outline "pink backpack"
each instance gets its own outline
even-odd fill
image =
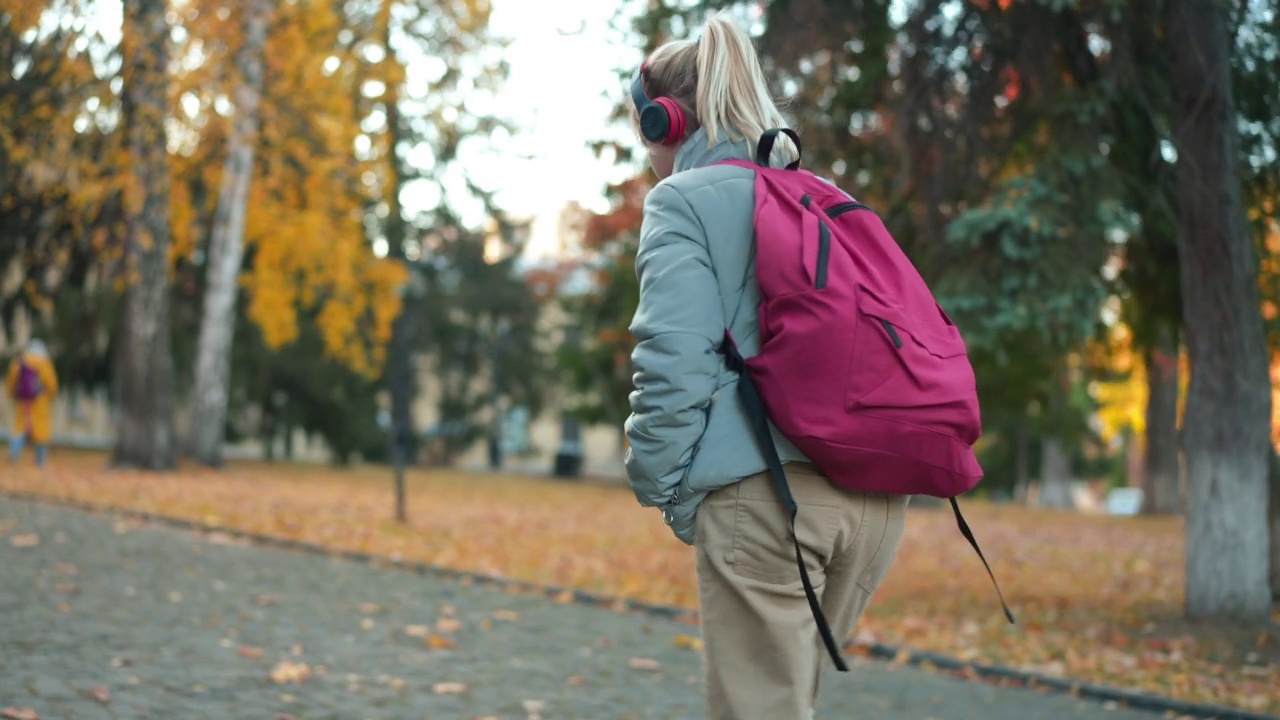
[[[769,130],[759,142],[756,163],[725,161],[755,171],[755,266],[761,298],[759,313],[760,353],[744,362],[728,330],[722,347],[731,368],[743,375],[737,386],[794,527],[796,509],[767,426],[769,420],[837,486],[860,491],[906,495],[921,494],[950,499],[960,530],[992,573],[954,499],[975,486],[984,475],[972,447],[982,432],[975,377],[961,335],[876,214],[794,162],[783,170],[766,167],[778,133],[785,133],[800,147],[798,136],[791,130]],[[828,650],[839,669],[847,671],[819,606],[796,542],[796,555],[806,593]],[[1000,597],[1010,623],[1014,618]]]
[[[15,399],[21,402],[32,402],[41,395],[42,389],[37,370],[23,359],[19,363],[14,392]]]

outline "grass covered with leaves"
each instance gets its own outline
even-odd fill
[[[1182,621],[1183,527],[1175,518],[1109,518],[967,502],[966,515],[994,568],[1019,624],[1007,625],[980,561],[960,535],[949,510],[912,510],[899,558],[855,634],[858,643],[881,642],[1052,675],[1149,691],[1182,699],[1280,714],[1280,630],[1196,625]],[[626,488],[539,479],[446,472],[411,472],[408,477],[409,524],[394,523],[391,473],[379,467],[344,470],[297,465],[233,464],[221,472],[187,467],[171,476],[108,470],[103,454],[62,452],[42,471],[26,465],[0,468],[0,489],[124,508],[359,551],[659,603],[696,608],[693,552],[670,535],[655,511],[639,507]]]

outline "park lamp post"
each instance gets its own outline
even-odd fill
[[[397,522],[406,523],[405,474],[414,428],[412,408],[415,384],[413,374],[413,336],[416,325],[414,315],[421,300],[426,297],[426,285],[415,261],[401,260],[407,272],[406,280],[396,289],[401,302],[401,309],[393,323],[392,341],[388,357],[387,389],[391,407],[388,435],[388,454],[394,471],[395,517]]]
[[[501,469],[502,459],[503,414],[502,409],[503,382],[502,367],[507,337],[510,330],[510,321],[506,318],[501,318],[492,323],[491,336],[491,399],[492,415],[488,446],[489,466],[491,470]]]

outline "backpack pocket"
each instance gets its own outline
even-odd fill
[[[846,407],[851,410],[872,408],[910,410],[949,405],[960,401],[973,390],[974,381],[963,339],[955,328],[943,322],[942,317],[923,319],[910,314],[902,307],[879,298],[863,286],[859,286],[856,328],[846,393]]]

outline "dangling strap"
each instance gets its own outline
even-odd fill
[[[778,493],[789,514],[791,532],[798,566],[807,600],[824,644],[836,668],[842,672],[848,672],[848,667],[841,656],[835,639],[822,611],[806,567],[796,533],[796,520],[798,509],[788,485],[785,473],[770,432],[763,403],[746,370],[744,361],[727,329],[720,350],[727,358],[728,367],[739,375],[738,392],[754,429],[757,442],[764,456]]]
[[[1017,624],[1006,602],[995,578],[992,570],[984,556],[971,530],[962,515],[955,497],[949,498],[959,528],[962,534],[968,541],[974,549],[983,563],[992,581],[1006,617],[1011,624]]]

